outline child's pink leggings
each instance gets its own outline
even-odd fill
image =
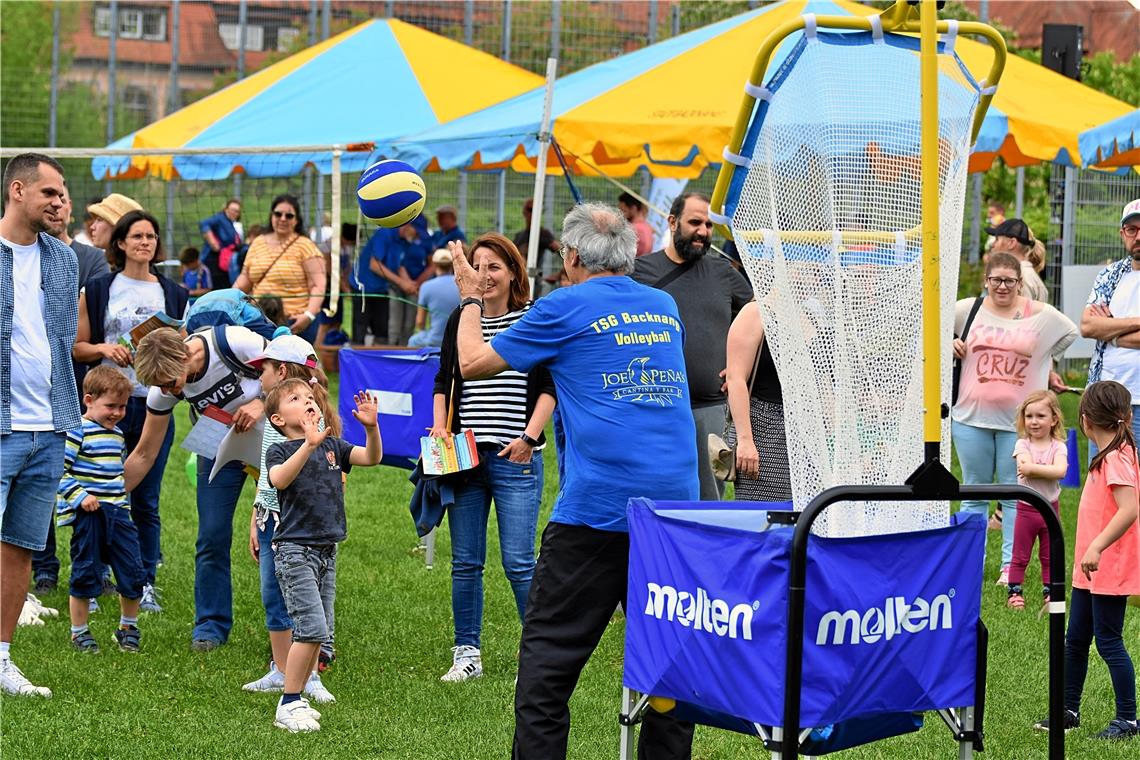
[[[1025,572],[1031,558],[1034,543],[1038,541],[1038,552],[1042,570],[1042,583],[1048,586],[1050,554],[1049,535],[1044,519],[1034,507],[1020,500],[1017,505],[1013,550],[1008,580],[1010,585],[1020,585],[1024,582]],[[1054,512],[1059,514],[1059,502],[1055,500],[1052,504]]]

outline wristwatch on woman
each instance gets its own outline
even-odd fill
[[[460,304],[460,309],[462,309],[469,305],[474,304],[478,305],[482,314],[484,310],[484,303],[482,299],[473,297],[469,297],[463,299]]]
[[[539,441],[537,439],[530,437],[525,431],[518,436],[524,443],[533,448],[539,445]]]

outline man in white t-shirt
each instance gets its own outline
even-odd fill
[[[147,413],[140,439],[124,466],[128,491],[144,477],[154,461],[167,429],[172,411],[179,400],[186,400],[199,416],[219,411],[232,416],[232,427],[238,432],[250,431],[263,416],[259,371],[249,363],[262,357],[267,341],[245,327],[225,326],[197,332],[184,339],[172,329],[158,329],[141,339],[133,361],[138,382],[151,387],[147,397]],[[233,623],[230,554],[234,511],[245,480],[244,463],[234,460],[222,466],[211,480],[214,459],[199,455],[197,459],[197,509],[199,522],[195,562],[195,623],[191,636],[191,649],[207,652],[226,642]]]
[[[50,689],[32,684],[12,661],[9,648],[25,598],[30,577],[32,552],[43,550],[55,507],[55,496],[63,469],[66,432],[81,422],[70,352],[77,329],[77,261],[74,252],[49,233],[60,224],[66,191],[61,164],[46,155],[27,153],[9,159],[2,178],[6,205],[0,223],[0,486],[0,688],[5,694],[50,697]]]
[[[1116,380],[1131,392],[1133,414],[1132,425],[1134,433],[1140,438],[1140,198],[1127,203],[1123,210],[1120,235],[1128,256],[1100,270],[1095,280],[1080,325],[1081,334],[1096,341],[1088,379],[1089,384],[1102,380]],[[1089,457],[1095,456],[1095,447],[1090,443]]]

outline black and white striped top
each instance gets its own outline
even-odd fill
[[[509,369],[490,378],[464,381],[458,408],[463,427],[472,429],[479,444],[507,445],[526,431],[527,375],[513,370]],[[481,322],[484,341],[488,342],[523,316],[528,306],[521,310],[513,311],[498,317],[483,317]]]

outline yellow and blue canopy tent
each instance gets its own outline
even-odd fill
[[[1117,119],[1081,133],[1079,137],[1079,143],[1082,163],[1100,168],[1117,168],[1126,169],[1140,166],[1140,109],[1136,109]]]
[[[721,163],[721,151],[729,141],[739,105],[741,86],[748,78],[758,44],[780,25],[803,14],[869,16],[879,11],[847,0],[786,0],[727,19],[559,78],[553,86],[553,139],[562,149],[571,172],[627,177],[643,165],[656,177],[696,178],[707,166]],[[999,156],[1011,167],[1050,161],[1079,165],[1078,134],[1129,112],[1132,107],[1025,59],[1011,56],[1003,79],[979,133],[970,164],[970,171],[985,171]],[[540,88],[422,133],[378,145],[377,155],[401,158],[424,170],[512,168],[523,172],[535,172],[544,91]],[[993,54],[985,44],[962,38],[957,51],[966,65],[984,70]],[[777,51],[771,69],[781,66],[798,37],[793,36]]]
[[[113,143],[109,148],[264,148],[299,146],[355,146],[357,150],[341,156],[342,171],[363,171],[373,144],[417,132],[479,110],[542,85],[539,76],[492,56],[399,20],[370,20],[284,59]],[[331,172],[332,151],[164,156],[145,155],[100,157],[92,163],[96,179],[129,179],[147,176],[203,180],[222,179],[238,171],[256,177],[297,175],[307,163],[326,175]]]

